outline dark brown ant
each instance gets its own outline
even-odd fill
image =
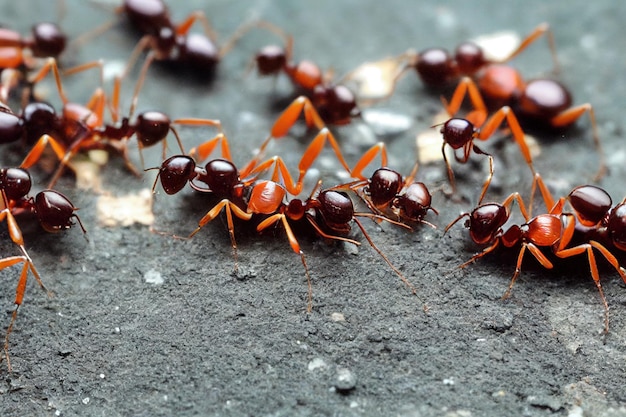
[[[282,29],[268,22],[258,21],[241,28],[235,36],[239,38],[250,29],[258,27],[265,28],[283,39],[285,46],[271,45],[265,46],[255,55],[254,62],[260,76],[276,76],[282,73],[287,75],[298,92],[308,97],[317,111],[325,122],[331,124],[341,125],[350,123],[351,119],[360,115],[354,94],[346,85],[332,83],[328,74],[323,74],[318,65],[309,60],[303,60],[299,62],[293,62],[293,36],[285,33]]]
[[[500,244],[508,248],[521,245],[516,264],[516,268],[509,287],[502,297],[504,299],[509,297],[513,286],[520,273],[524,255],[527,249],[545,269],[553,269],[553,264],[540,249],[546,248],[559,258],[567,258],[586,253],[589,261],[591,275],[602,299],[605,312],[605,335],[609,330],[609,314],[608,305],[601,284],[594,252],[594,248],[608,261],[626,283],[626,271],[621,267],[613,254],[602,244],[594,240],[588,240],[579,244],[573,244],[573,238],[577,225],[576,215],[562,212],[562,206],[553,206],[547,213],[531,217],[523,201],[518,193],[512,193],[502,204],[490,203],[480,205],[471,212],[462,213],[445,228],[446,232],[462,218],[467,217],[465,225],[469,230],[471,239],[477,244],[487,246],[482,252],[476,254],[459,267],[463,268],[495,250]],[[503,228],[510,216],[510,206],[513,201],[517,202],[526,223],[510,226],[507,230]],[[591,200],[574,198],[575,203],[582,211],[583,216],[593,217],[598,208]],[[532,196],[537,185],[534,180]],[[552,201],[546,199],[545,204],[549,206]]]
[[[26,250],[22,232],[15,217],[25,213],[29,213],[34,215],[43,229],[48,232],[55,233],[69,228],[74,225],[73,219],[76,219],[83,232],[87,232],[75,212],[77,208],[62,194],[54,190],[48,189],[37,193],[35,198],[28,196],[33,182],[28,171],[22,168],[1,168],[0,173],[0,222],[6,220],[10,238],[19,248],[21,255],[7,257],[0,260],[0,270],[22,263],[22,269],[16,290],[15,307],[5,337],[4,350],[8,368],[11,373],[11,366],[9,354],[9,338],[16,320],[18,310],[23,301],[29,270],[42,288],[47,291],[33,262]]]

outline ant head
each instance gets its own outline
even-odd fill
[[[452,118],[444,123],[440,131],[443,136],[443,141],[454,149],[458,149],[461,148],[468,143],[474,138],[475,129],[474,125],[466,119],[458,118]]]
[[[446,49],[438,48],[430,48],[419,53],[417,61],[415,65],[416,70],[423,83],[430,87],[439,87],[448,84],[457,74],[457,67],[455,62]]]
[[[287,65],[287,54],[285,48],[277,45],[268,45],[263,48],[256,54],[255,58],[257,70],[259,74],[264,76],[271,75],[276,75]]]
[[[240,183],[238,171],[233,163],[224,159],[215,159],[208,162],[205,167],[206,175],[200,179],[207,184],[212,192],[216,194],[219,197],[227,197],[232,194],[236,185]]]
[[[505,207],[496,203],[490,203],[479,206],[471,212],[468,222],[471,236],[473,241],[478,244],[486,244],[494,241],[500,232],[502,227],[509,218],[509,213]]]
[[[480,69],[485,66],[487,62],[484,56],[483,49],[473,42],[465,42],[458,46],[455,51],[455,60],[458,66],[460,73],[466,75],[471,75],[476,73]]]
[[[169,195],[177,193],[186,185],[188,181],[192,180],[196,175],[195,171],[196,165],[194,161],[191,157],[184,155],[177,155],[169,158],[163,162],[159,170],[158,178],[160,179],[164,191]]]
[[[313,89],[313,96],[312,100],[320,115],[326,121],[335,124],[344,124],[349,123],[350,118],[359,114],[354,93],[345,86],[341,85],[327,86],[319,84]]]
[[[170,129],[171,121],[169,117],[163,113],[155,111],[149,111],[139,114],[137,117],[136,132],[137,138],[141,145],[147,147],[155,144],[165,139]]]
[[[319,202],[319,211],[326,225],[330,228],[337,231],[346,232],[349,230],[349,223],[354,217],[354,209],[353,202],[346,193],[332,190],[324,190],[319,193],[317,199]]]
[[[432,196],[424,183],[418,182],[414,182],[406,189],[404,193],[398,196],[394,201],[394,207],[400,208],[400,215],[403,217],[412,221],[421,221],[430,209],[437,214],[437,211],[431,207]]]
[[[0,190],[4,191],[7,199],[12,200],[19,200],[27,196],[32,186],[32,180],[29,172],[21,168],[4,168],[0,170]]]
[[[570,193],[568,197],[570,203],[582,225],[590,227],[599,223],[606,218],[612,206],[612,200],[608,193],[604,190],[598,187],[591,185],[585,185],[574,188]]]
[[[619,250],[626,251],[626,203],[622,202],[611,210],[608,221],[608,230],[612,242]]]
[[[376,170],[370,179],[367,191],[370,196],[372,204],[376,207],[383,207],[393,200],[400,191],[403,185],[402,177],[397,171],[384,167]]]
[[[43,229],[48,232],[55,233],[69,228],[74,224],[71,219],[78,216],[74,213],[77,209],[63,194],[53,190],[45,190],[36,194],[35,201],[35,209],[37,217]]]
[[[67,37],[57,25],[52,23],[40,23],[32,27],[32,36],[33,36],[31,49],[34,56],[42,58],[47,57],[52,57],[56,58],[60,56],[65,49],[67,42]]]
[[[24,134],[24,128],[22,119],[11,111],[8,107],[0,106],[0,144],[15,142],[21,139]]]

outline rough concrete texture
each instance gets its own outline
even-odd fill
[[[105,228],[97,224],[97,193],[75,190],[73,176],[65,175],[56,187],[72,199],[88,231],[88,243],[77,228],[58,235],[49,235],[21,220],[28,249],[53,297],[48,298],[31,279],[11,340],[12,374],[1,364],[0,416],[49,415],[155,416],[160,415],[349,416],[353,415],[444,416],[524,415],[626,416],[626,289],[616,273],[601,262],[602,284],[611,308],[610,335],[603,337],[603,307],[584,259],[558,262],[553,272],[528,259],[509,299],[501,300],[516,266],[517,251],[499,251],[462,270],[455,269],[477,251],[460,223],[444,236],[442,229],[462,211],[472,210],[486,167],[481,163],[456,168],[460,193],[470,202],[455,203],[436,191],[433,204],[441,214],[427,217],[439,228],[420,227],[411,233],[390,226],[364,222],[373,241],[418,289],[414,297],[355,228],[350,236],[362,243],[358,250],[343,244],[329,245],[304,233],[300,239],[313,280],[313,312],[306,314],[307,288],[303,267],[280,228],[260,235],[238,222],[236,235],[239,248],[237,273],[224,218],[215,219],[191,240],[183,241],[153,233],[145,226]],[[553,28],[562,70],[557,77],[571,88],[576,103],[593,103],[610,171],[600,183],[618,202],[624,195],[625,161],[623,101],[626,94],[623,25],[626,7],[619,1],[522,2],[489,2],[321,1],[316,2],[199,0],[171,3],[174,21],[181,21],[191,10],[204,10],[223,40],[246,20],[262,17],[295,35],[295,57],[312,59],[340,75],[364,62],[431,46],[453,48],[457,43],[484,34],[508,29],[522,35],[544,21]],[[139,97],[139,111],[156,108],[174,117],[220,118],[232,145],[235,164],[247,162],[294,91],[288,81],[261,79],[245,70],[255,50],[276,38],[260,33],[246,38],[221,62],[214,84],[203,85],[155,64]],[[413,73],[406,74],[391,100],[372,106],[373,115],[393,115],[410,124],[393,135],[375,137],[373,125],[358,120],[346,127],[333,128],[351,165],[376,139],[388,142],[391,165],[406,175],[415,161],[415,134],[427,130],[440,106],[438,95],[427,92]],[[587,116],[560,136],[540,134],[536,166],[556,195],[565,195],[573,186],[590,182],[597,164]],[[156,229],[185,236],[216,201],[189,191],[170,197],[159,190],[154,205]],[[514,190],[528,196],[531,177],[513,142],[488,147],[496,156],[496,180],[487,199],[499,201]],[[126,60],[138,38],[119,25],[67,54],[70,65],[104,57],[109,68]],[[55,6],[44,1],[24,0],[0,5],[0,24],[26,32],[33,22],[57,19]],[[107,8],[81,1],[68,0],[61,22],[74,37],[113,17]],[[137,179],[115,157],[102,171],[103,188],[116,196],[152,187],[154,170]],[[553,64],[542,40],[512,62],[528,77],[548,75]],[[283,154],[292,170],[310,137],[300,126],[270,152]],[[8,326],[18,271],[14,267],[0,272],[2,327]],[[65,81],[70,100],[85,103],[97,84],[96,77],[78,76]],[[434,189],[447,183],[442,162],[422,167],[417,177]],[[180,128],[185,146],[192,147],[216,133],[210,129]],[[2,147],[2,164],[19,164],[20,147]],[[2,256],[16,254],[4,226],[0,241]],[[145,151],[146,167],[160,164],[160,148]],[[123,90],[122,110],[128,107],[135,73]],[[318,164],[320,172],[334,170],[332,154]],[[47,183],[43,171],[32,170],[38,185]],[[131,157],[139,165],[137,149],[131,148]]]

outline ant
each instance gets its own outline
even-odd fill
[[[509,298],[513,286],[520,274],[524,255],[527,249],[545,269],[553,269],[553,264],[540,249],[545,248],[551,250],[554,255],[560,258],[567,258],[586,253],[588,258],[591,275],[602,299],[605,313],[605,335],[609,330],[609,314],[608,305],[602,288],[594,251],[594,248],[607,260],[626,283],[626,271],[621,267],[613,254],[600,242],[590,239],[578,244],[573,244],[573,238],[576,230],[577,218],[584,217],[592,218],[603,204],[575,192],[570,200],[580,211],[580,215],[562,212],[562,204],[553,205],[547,213],[531,217],[519,193],[513,193],[501,203],[489,203],[480,205],[471,212],[462,213],[446,227],[445,233],[461,219],[467,217],[465,225],[469,230],[471,239],[477,244],[487,246],[482,252],[477,253],[459,267],[463,268],[495,250],[500,244],[508,248],[521,245],[518,255],[515,272],[508,288],[502,298]],[[510,218],[510,205],[516,201],[525,220],[522,225],[513,225],[504,231],[504,226]],[[543,184],[539,175],[535,175],[531,196],[535,191],[538,183],[547,207],[554,201],[550,197],[545,200],[547,189]],[[619,232],[624,233],[622,228]]]
[[[249,30],[256,27],[265,28],[283,39],[285,46],[271,45],[266,46],[256,53],[254,60],[259,76],[276,76],[282,73],[287,75],[296,89],[310,99],[324,121],[331,124],[342,125],[350,123],[351,119],[360,115],[354,94],[349,88],[341,84],[331,83],[329,74],[323,74],[318,65],[309,60],[303,60],[299,62],[293,62],[293,36],[286,33],[278,27],[268,22],[258,21],[244,26],[236,36],[240,37]]]
[[[592,135],[595,147],[600,159],[598,172],[594,176],[594,181],[601,179],[606,173],[607,169],[605,159],[598,132],[594,109],[590,103],[573,106],[571,93],[559,82],[549,79],[535,79],[525,83],[514,68],[506,66],[491,66],[485,72],[493,73],[492,78],[500,80],[486,85],[482,78],[478,80],[478,85],[469,77],[463,77],[457,86],[449,103],[443,99],[448,114],[453,115],[459,111],[465,97],[469,96],[473,109],[470,113],[476,116],[479,120],[486,117],[488,110],[483,99],[493,102],[497,101],[498,105],[506,105],[511,107],[521,120],[555,129],[566,128],[572,125],[585,113],[589,114],[592,130]]]
[[[490,59],[484,49],[474,42],[466,42],[459,44],[452,56],[446,49],[436,47],[426,49],[418,53],[412,50],[406,52],[397,57],[383,59],[383,60],[364,64],[351,72],[345,79],[367,83],[372,74],[382,74],[384,83],[389,85],[382,97],[372,98],[376,100],[385,99],[392,94],[399,79],[409,70],[414,69],[421,80],[428,88],[440,90],[455,83],[461,78],[465,76],[479,79],[488,91],[494,91],[497,95],[499,87],[497,73],[492,67],[500,67],[520,54],[540,37],[546,36],[554,64],[554,71],[559,72],[559,66],[553,34],[547,23],[542,23],[521,41],[517,48],[501,59]],[[517,70],[507,66],[512,71],[521,79]]]
[[[262,193],[256,198],[254,183],[260,174],[273,166],[272,182],[277,182],[280,176],[290,194],[297,195],[301,192],[305,175],[318,156],[326,142],[330,142],[335,152],[345,168],[349,169],[331,132],[326,128],[322,128],[305,151],[299,164],[299,178],[294,181],[281,157],[276,157],[260,162],[265,149],[271,140],[285,136],[299,115],[291,109],[279,117],[272,128],[271,134],[262,145],[258,154],[239,171],[233,163],[228,140],[222,131],[221,124],[216,120],[219,132],[215,137],[190,150],[189,155],[177,155],[169,158],[162,163],[152,188],[154,189],[159,179],[166,194],[177,194],[187,183],[196,191],[212,194],[221,199],[199,222],[198,227],[186,238],[191,238],[218,215],[223,209],[226,213],[228,228],[234,255],[236,260],[237,248],[234,233],[233,214],[242,220],[249,221],[253,215],[248,208],[259,213],[264,209],[270,213],[276,210],[283,196],[277,189],[269,193]],[[203,169],[197,166],[195,160],[206,160],[219,145],[222,158],[210,160]],[[309,109],[308,100],[303,100],[302,110],[306,107],[305,115],[316,120],[316,125],[324,125],[314,109]],[[268,204],[267,197],[273,201],[270,209],[260,207]],[[204,183],[208,188],[197,185],[197,181]],[[252,194],[247,200],[244,198],[246,193]]]
[[[106,97],[101,87],[97,88],[86,106],[70,102],[64,93],[59,69],[55,60],[49,59],[47,63],[32,80],[33,84],[39,82],[52,70],[57,89],[63,103],[63,116],[57,116],[52,107],[45,103],[28,104],[24,112],[24,118],[31,114],[34,126],[59,132],[56,136],[62,138],[61,142],[48,135],[41,136],[22,164],[27,168],[31,166],[39,159],[46,145],[50,144],[61,163],[49,183],[49,188],[54,185],[73,156],[79,152],[95,149],[115,150],[122,156],[128,169],[136,175],[141,175],[130,160],[127,143],[134,135],[137,139],[142,167],[144,163],[142,149],[163,142],[163,159],[167,148],[166,137],[170,131],[174,135],[182,152],[183,146],[175,125],[215,126],[220,122],[210,119],[182,118],[173,120],[160,111],[147,111],[138,114],[135,121],[131,121],[137,105],[139,87],[135,89],[128,116],[119,118],[119,98],[121,87],[121,77],[115,77],[110,109],[113,123],[109,124],[104,121],[104,109],[106,105]],[[66,75],[97,67],[102,71],[102,62],[95,61],[67,70]],[[28,106],[34,107],[33,112],[27,112]],[[139,78],[138,84],[143,83],[143,78]]]
[[[453,171],[446,155],[446,146],[452,147],[454,153],[454,157],[458,163],[467,163],[472,152],[487,156],[489,160],[489,174],[482,187],[478,202],[481,203],[493,178],[494,170],[493,156],[480,148],[474,143],[475,139],[485,141],[492,137],[497,128],[501,126],[505,120],[529,168],[534,176],[535,172],[530,151],[524,137],[524,133],[517,118],[509,106],[504,106],[487,119],[487,112],[485,108],[481,107],[467,115],[466,118],[451,118],[443,124],[440,130],[443,136],[442,151],[443,158],[446,165],[449,180],[453,193],[457,190]],[[462,156],[457,153],[458,149],[462,150]]]
[[[403,178],[401,174],[387,166],[387,151],[384,143],[380,142],[364,153],[351,172],[351,176],[358,179],[348,183],[333,187],[330,189],[339,190],[344,189],[353,190],[366,204],[371,211],[385,217],[394,217],[400,221],[407,221],[413,223],[422,223],[436,228],[433,224],[423,219],[430,210],[438,215],[438,211],[431,206],[432,197],[425,183],[414,181],[419,166],[416,162],[408,177]],[[361,173],[371,162],[379,152],[381,156],[381,167],[375,170],[369,179],[365,178]]]
[[[554,211],[563,211],[566,202],[570,206],[576,218],[576,233],[575,238],[579,240],[594,240],[600,242],[605,246],[615,248],[621,251],[626,251],[626,198],[614,207],[610,195],[602,188],[592,185],[583,185],[575,187],[566,197],[561,197],[556,203],[541,177],[537,176],[536,182],[547,205],[552,205]]]
[[[5,336],[4,350],[8,368],[11,373],[11,366],[9,354],[9,338],[16,320],[18,311],[23,302],[29,271],[33,274],[41,288],[50,293],[45,287],[37,270],[31,258],[26,251],[23,235],[15,217],[25,213],[34,214],[42,228],[47,232],[54,233],[68,229],[75,224],[71,219],[76,219],[85,235],[86,231],[80,219],[75,213],[77,209],[64,195],[54,190],[47,189],[37,193],[35,197],[30,197],[29,193],[32,185],[32,180],[28,170],[21,168],[0,168],[0,222],[6,220],[10,238],[19,248],[21,255],[17,256],[10,256],[0,260],[0,270],[22,263],[22,269],[16,290],[15,306],[10,323]]]
[[[65,51],[67,43],[67,37],[57,24],[46,22],[33,25],[30,36],[22,36],[18,32],[4,28],[0,28],[0,69],[4,70],[2,76],[2,84],[0,88],[0,102],[7,103],[11,89],[19,83],[27,71],[35,67],[34,59],[51,57],[57,59]]]
[[[124,76],[128,74],[141,54],[145,51],[149,51],[146,59],[141,70],[142,74],[146,72],[153,61],[157,61],[175,65],[180,69],[190,70],[193,74],[206,79],[213,79],[217,65],[222,58],[234,46],[235,38],[227,42],[219,49],[217,45],[217,36],[204,12],[199,10],[191,13],[181,23],[177,24],[172,21],[168,7],[163,0],[124,0],[123,4],[115,9],[115,14],[124,14],[132,26],[139,31],[142,35],[131,54],[124,72]],[[108,30],[116,21],[111,21],[85,35],[80,39],[81,43]],[[195,22],[200,22],[205,33],[189,33]]]

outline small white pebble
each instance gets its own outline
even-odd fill
[[[106,378],[105,377],[105,374],[103,373],[102,373],[98,376],[102,379]]]
[[[311,371],[327,367],[326,363],[323,359],[319,358],[315,358],[309,362],[308,365],[308,370]]]
[[[331,320],[335,322],[345,321],[345,316],[341,313],[335,312],[331,314]]]
[[[82,402],[82,403],[86,405],[89,404],[90,400],[90,399],[91,398],[87,397],[83,399]]]
[[[144,279],[146,283],[157,285],[160,285],[164,283],[164,280],[160,272],[154,269],[151,269],[144,274]]]

